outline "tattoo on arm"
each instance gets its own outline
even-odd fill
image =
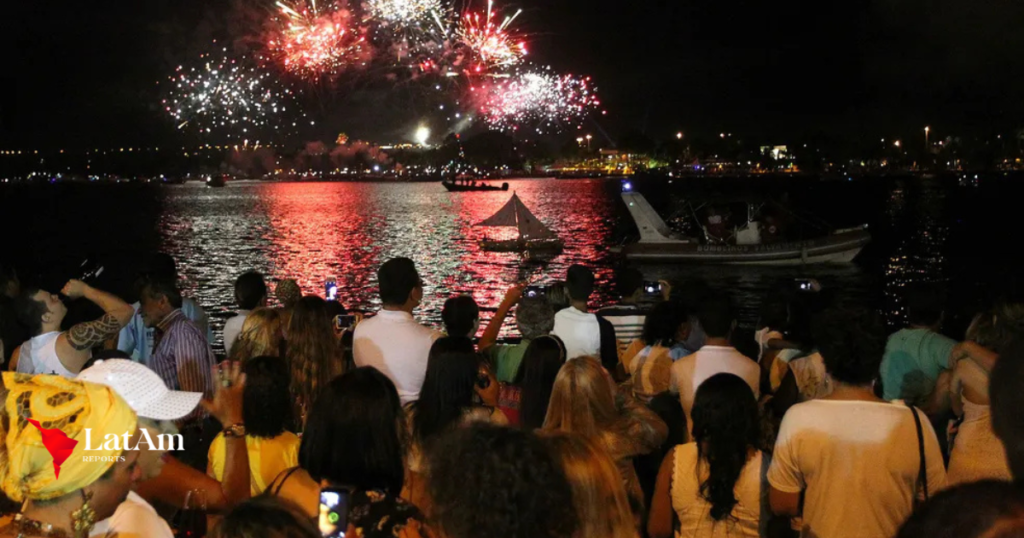
[[[68,333],[68,341],[75,350],[81,351],[92,348],[102,343],[113,336],[118,334],[122,326],[113,314],[106,314],[98,320],[78,324],[72,327]]]

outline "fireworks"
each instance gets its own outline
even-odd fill
[[[368,13],[373,19],[388,24],[410,26],[431,18],[436,18],[441,9],[441,0],[368,0],[365,6]]]
[[[277,129],[283,115],[294,104],[294,95],[290,89],[279,86],[268,73],[240,63],[227,55],[225,48],[219,59],[210,54],[200,56],[203,66],[187,68],[180,65],[169,79],[171,85],[170,95],[161,102],[165,109],[177,122],[178,128],[195,127],[202,133],[207,134],[217,131],[224,131],[228,138],[246,135],[252,130],[267,128]]]
[[[269,42],[270,49],[280,56],[287,71],[309,77],[330,76],[350,65],[365,63],[368,52],[364,38],[348,28],[349,13],[331,4],[325,9],[318,8],[315,0],[309,0],[308,6],[294,7],[278,1],[277,5],[285,19],[284,27]]]
[[[479,13],[463,13],[461,25],[456,34],[461,44],[469,49],[473,58],[473,70],[478,73],[491,68],[512,66],[518,64],[526,54],[525,44],[507,31],[508,27],[520,14],[521,10],[510,16],[506,16],[499,25],[495,22],[493,8],[493,0],[488,0],[488,8],[483,18]]]
[[[527,126],[532,127],[539,133],[560,129],[568,125],[579,125],[589,112],[600,105],[594,90],[590,88],[590,78],[577,78],[570,75],[559,76],[546,72],[527,72],[516,74],[507,79],[490,83],[474,89],[477,104],[486,122],[493,127],[505,130],[514,131]]]

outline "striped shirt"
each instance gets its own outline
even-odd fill
[[[149,365],[161,378],[169,389],[193,392],[202,392],[208,398],[212,397],[214,388],[211,370],[216,363],[212,350],[203,333],[180,309],[175,309],[156,325],[153,356]],[[202,407],[198,408],[182,420],[186,422],[202,417],[204,413]]]
[[[635,305],[623,304],[604,307],[596,311],[597,315],[609,321],[614,327],[618,345],[618,350],[620,357],[633,341],[641,336],[646,317],[646,312]]]

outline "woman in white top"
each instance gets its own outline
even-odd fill
[[[700,385],[696,394],[692,414],[694,442],[674,447],[666,457],[660,470],[648,520],[648,533],[651,538],[667,538],[673,535],[673,516],[677,517],[678,525],[674,535],[678,538],[754,537],[764,536],[767,523],[767,485],[764,479],[771,456],[760,450],[759,410],[752,391],[745,381],[733,374],[721,373],[713,376]]]
[[[950,389],[951,406],[956,414],[963,419],[953,442],[947,475],[947,480],[950,485],[986,479],[1012,480],[1012,477],[1002,444],[993,431],[990,409],[989,392],[989,372],[970,359],[958,360],[953,372]],[[976,317],[967,332],[966,338],[998,353],[1008,344],[1017,327],[1021,325],[1021,312],[1009,307],[1001,307]]]

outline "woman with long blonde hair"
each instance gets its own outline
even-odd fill
[[[230,353],[229,360],[243,362],[251,358],[261,356],[271,356],[280,357],[283,353],[282,346],[283,338],[281,317],[278,311],[267,307],[260,307],[251,311],[246,318]]]
[[[294,305],[287,333],[286,356],[291,368],[291,392],[295,400],[295,416],[300,428],[305,422],[306,412],[315,401],[321,390],[333,379],[343,373],[343,364],[340,350],[333,332],[332,321],[328,314],[326,302],[322,298],[314,296],[305,296]]]
[[[606,450],[616,463],[635,509],[643,506],[643,497],[638,478],[631,461],[633,457],[650,453],[660,448],[668,435],[667,425],[653,412],[635,400],[629,391],[618,391],[611,377],[596,358],[586,356],[568,360],[561,368],[555,381],[543,429],[547,431],[559,431],[579,434]]]
[[[580,538],[634,538],[638,536],[637,527],[622,480],[614,462],[604,449],[580,435],[558,432],[541,434],[542,441],[547,445],[553,456],[561,465],[572,490],[573,503],[580,525],[574,536]]]

